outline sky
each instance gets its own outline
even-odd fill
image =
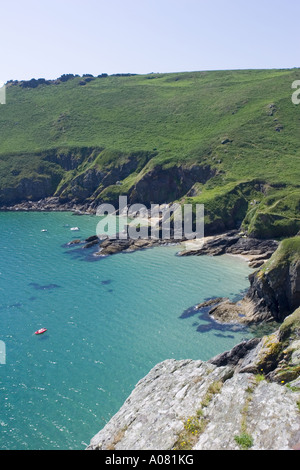
[[[0,81],[40,78],[53,79],[65,73],[98,75],[102,73],[136,73],[140,74],[211,70],[281,68],[299,67],[299,32],[300,0],[117,0],[15,0],[11,2],[0,0],[1,21],[0,28]]]

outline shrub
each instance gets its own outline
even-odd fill
[[[253,445],[253,439],[250,435],[246,433],[241,433],[243,434],[234,436],[234,438],[237,443],[240,447],[241,449],[246,450],[252,447]]]

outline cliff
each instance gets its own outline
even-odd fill
[[[262,450],[290,450],[300,443],[300,308],[288,317],[274,334],[237,345],[231,352],[224,353],[208,362],[186,360],[182,361],[168,360],[154,367],[145,378],[140,381],[119,411],[91,441],[88,450],[235,450],[243,449]]]
[[[247,297],[254,305],[254,314],[257,314],[259,319],[269,318],[271,317],[280,322],[296,308],[300,305],[300,237],[298,236],[289,239],[283,240],[273,255],[261,269],[250,277],[251,285]]]

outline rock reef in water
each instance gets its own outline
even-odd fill
[[[187,248],[189,243],[184,237],[180,240],[170,237],[170,239],[156,238],[139,238],[133,239],[129,237],[124,238],[117,234],[115,239],[108,237],[101,239],[96,236],[92,236],[82,242],[91,242],[94,244],[84,246],[89,249],[92,246],[99,245],[99,249],[95,254],[101,256],[107,256],[123,252],[130,252],[155,246],[178,245],[187,241],[186,249],[179,250],[178,256],[197,256],[206,255],[217,256],[225,254],[238,255],[246,257],[249,262],[250,267],[256,268],[262,266],[272,255],[278,247],[278,242],[274,240],[262,240],[251,238],[244,236],[236,230],[219,235],[208,237],[203,239],[203,246],[198,249]],[[74,240],[68,244],[74,244]]]

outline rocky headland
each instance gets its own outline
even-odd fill
[[[298,236],[289,239],[283,240],[279,245],[276,251],[268,258],[264,262],[258,271],[253,272],[249,277],[250,283],[250,287],[247,293],[243,299],[235,303],[229,301],[229,299],[221,299],[214,302],[210,310],[210,314],[219,322],[238,322],[247,324],[276,321],[281,322],[300,305],[300,237]],[[198,308],[204,306],[200,304]]]

